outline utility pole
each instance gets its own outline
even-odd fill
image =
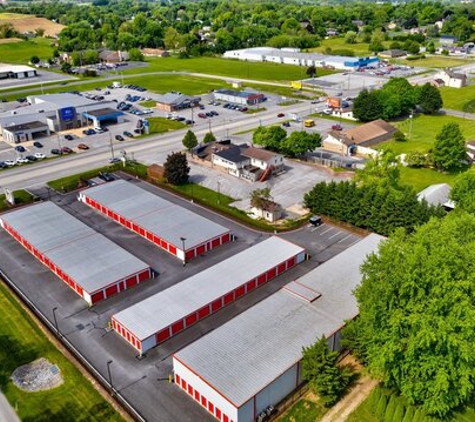
[[[111,132],[109,130],[109,139],[111,154],[112,159],[116,158],[114,156],[114,154],[113,141]]]
[[[221,198],[220,197],[220,182],[218,179],[217,183],[218,191],[218,204],[222,203],[220,201]]]

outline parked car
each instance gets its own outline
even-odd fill
[[[89,146],[83,143],[79,143],[81,144],[78,144],[77,148],[83,150],[88,150],[89,148]]]
[[[43,144],[41,142],[37,141],[36,141],[32,144],[37,148],[43,148]]]
[[[46,155],[42,153],[35,153],[34,155],[36,159],[40,159],[39,160],[47,158],[46,157]]]
[[[62,147],[61,149],[61,153],[64,154],[68,154],[73,152],[71,148],[64,146],[66,147]]]
[[[190,119],[189,119],[185,121],[185,124],[190,125],[194,125],[195,123],[195,121]]]
[[[29,163],[29,160],[25,158],[20,157],[16,159],[16,163],[19,164],[25,164]]]
[[[201,104],[200,103],[199,108],[200,110],[204,110],[205,108],[205,106]]]
[[[123,141],[126,140],[122,137],[124,136],[122,136],[118,134],[119,135],[115,135],[115,139],[118,141]]]
[[[8,168],[8,164],[7,166],[6,162],[2,161],[0,161],[0,169],[3,169]]]
[[[339,131],[343,130],[343,127],[339,124],[335,124],[331,126],[332,130]]]
[[[112,157],[114,158],[109,158],[109,163],[113,164],[116,163],[120,162],[121,160],[121,159],[117,157]]]
[[[240,110],[242,112],[247,112],[248,111],[248,107],[241,107]]]
[[[101,172],[98,177],[102,180],[106,182],[110,182],[115,180],[114,176],[112,174],[105,172]],[[119,161],[121,160],[117,158],[118,162]]]
[[[15,147],[15,151],[22,153],[26,151],[26,150],[23,146],[19,145]]]
[[[290,125],[291,127],[290,122],[283,122],[282,125],[284,127],[290,127]]]
[[[333,111],[331,108],[327,108],[323,110],[323,113],[327,115],[331,115]]]
[[[128,137],[133,138],[134,136],[131,132],[127,131],[124,131],[123,134],[124,135]]]
[[[25,157],[29,162],[32,162],[37,161],[37,158],[33,155],[29,155]]]
[[[12,167],[16,165],[16,162],[12,160],[6,160],[5,163],[8,167]]]
[[[207,117],[205,113],[198,113],[198,117],[203,119],[207,119],[205,118]]]
[[[309,220],[309,222],[312,226],[317,227],[323,224],[323,221],[321,217],[319,216],[313,215]]]
[[[84,131],[83,129],[83,134],[88,135],[86,136],[90,136],[96,134],[96,131],[93,129],[85,129]]]
[[[67,140],[70,141],[74,140],[74,136],[70,134],[67,134],[63,137]]]
[[[61,150],[54,148],[56,149],[51,149],[50,153],[54,155],[61,155]]]
[[[278,113],[277,116],[279,118],[285,117],[285,114],[283,113]]]
[[[104,127],[96,127],[93,129],[97,132],[96,133],[100,134],[108,131],[108,129]]]

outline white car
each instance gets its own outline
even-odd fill
[[[45,159],[46,157],[46,155],[42,153],[35,153],[34,156],[36,158],[42,160],[40,159]]]
[[[5,163],[7,166],[12,167],[16,165],[16,162],[11,160],[6,160]]]
[[[323,110],[323,113],[329,115],[331,115],[333,111],[331,108],[327,108]]]
[[[19,164],[25,164],[29,163],[29,160],[28,159],[19,157],[19,158],[16,159],[16,163]]]

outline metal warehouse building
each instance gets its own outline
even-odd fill
[[[301,367],[302,347],[311,345],[324,334],[333,350],[339,350],[340,332],[346,321],[355,317],[358,312],[357,304],[352,292],[361,280],[360,267],[367,255],[375,251],[383,237],[372,234],[296,281],[290,283],[279,291],[212,332],[173,355],[173,361],[176,384],[220,421],[229,422],[251,422],[270,405],[275,406],[302,383]]]
[[[151,268],[146,264],[72,216],[56,205],[50,202],[45,202],[0,215],[0,225],[42,263],[50,269],[79,295],[91,305],[116,294],[148,279],[153,276]]]
[[[278,237],[272,237],[184,281],[122,311],[112,317],[113,328],[139,351],[143,353],[221,309],[306,259],[304,249]]]
[[[217,100],[224,101],[237,104],[246,105],[255,105],[264,101],[265,101],[266,97],[262,93],[258,93],[241,91],[236,91],[225,89],[219,89],[213,92],[214,98]]]
[[[82,191],[79,195],[78,199],[131,230],[145,238],[166,251],[182,259],[190,259],[202,254],[230,240],[230,231],[226,228],[162,198],[124,180],[118,180]]]

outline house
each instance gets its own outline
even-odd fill
[[[389,49],[391,50],[386,50],[379,53],[379,57],[386,59],[389,59],[403,57],[407,55],[407,52],[403,50],[399,49]]]
[[[467,85],[467,75],[460,73],[456,73],[448,69],[438,72],[434,77],[434,81],[439,79],[444,82],[444,86],[448,87],[457,88],[461,88]]]
[[[189,108],[197,107],[201,101],[201,97],[190,96],[175,92],[172,92],[161,95],[157,98],[156,105],[157,109],[162,110],[166,112],[172,112]]]
[[[339,34],[339,33],[336,29],[332,28],[328,28],[326,31],[326,36],[331,37],[340,35]]]
[[[454,201],[450,200],[450,195],[451,187],[445,183],[431,185],[420,192],[419,192],[417,196],[419,201],[425,200],[429,205],[436,206],[441,206],[448,211],[453,210],[455,207]]]
[[[129,53],[124,51],[118,51],[104,50],[99,53],[99,57],[102,62],[109,63],[117,63],[127,61],[129,60]]]
[[[265,199],[261,199],[261,203],[259,207],[252,207],[251,210],[253,214],[259,218],[262,218],[272,223],[278,220],[282,217],[282,210],[281,206],[277,203],[271,200]]]
[[[307,19],[303,19],[305,20],[300,21],[300,25],[303,30],[310,34],[315,34],[315,31],[313,26],[309,20]]]
[[[141,51],[144,57],[168,57],[169,55],[168,51],[163,49],[151,48],[143,48]]]
[[[456,44],[458,40],[457,37],[456,37],[452,35],[441,34],[439,38],[439,43],[443,45],[451,45]]]
[[[327,137],[323,142],[323,148],[343,155],[373,155],[377,152],[369,147],[388,140],[392,138],[397,129],[383,120],[377,120],[347,130],[339,131],[330,131]]]

